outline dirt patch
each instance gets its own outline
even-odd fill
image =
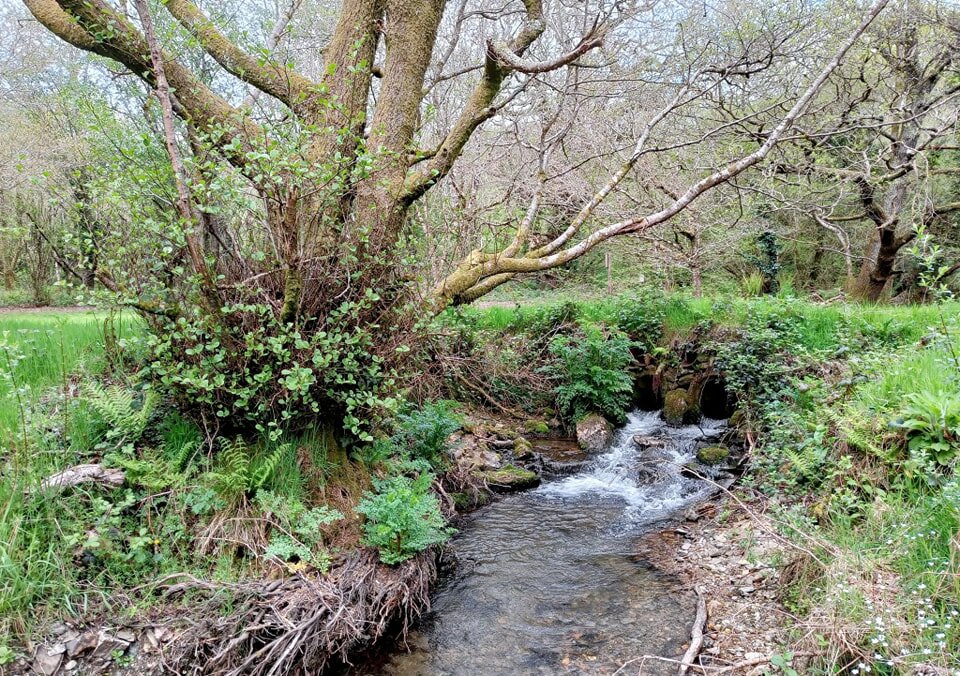
[[[746,504],[751,514],[731,500],[719,499],[689,511],[685,522],[662,532],[651,534],[642,541],[640,554],[658,569],[679,579],[686,588],[699,591],[706,603],[707,615],[703,646],[689,673],[716,673],[719,668],[726,674],[762,675],[770,670],[769,658],[785,652],[786,633],[796,619],[779,600],[779,573],[774,564],[783,557],[783,546],[774,534],[774,527],[762,515],[762,509]]]

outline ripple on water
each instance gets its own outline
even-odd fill
[[[450,544],[459,562],[456,573],[442,582],[434,595],[433,608],[409,638],[409,652],[401,650],[388,657],[386,663],[358,671],[410,676],[583,673],[590,674],[611,673],[627,661],[646,654],[676,657],[682,653],[694,607],[693,599],[673,588],[673,583],[653,571],[635,555],[637,539],[651,524],[674,514],[707,495],[710,487],[680,475],[680,465],[692,458],[697,441],[721,432],[723,423],[709,420],[700,426],[666,428],[655,413],[633,413],[608,450],[578,474],[546,484],[533,491],[507,496],[474,514]],[[638,481],[640,451],[631,439],[638,434],[667,436],[660,481],[647,486]],[[644,674],[674,673],[676,668],[660,662],[647,664]]]

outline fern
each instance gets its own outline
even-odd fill
[[[211,473],[211,479],[218,493],[227,500],[233,500],[252,495],[265,486],[272,479],[280,465],[292,449],[292,444],[286,443],[278,446],[261,459],[255,461],[254,455],[247,443],[240,436],[233,439],[224,439],[220,440],[219,469]]]
[[[254,492],[259,489],[264,487],[274,476],[279,465],[290,452],[293,449],[291,443],[284,443],[277,447],[259,463],[255,471],[251,472],[248,484],[248,492]]]
[[[250,458],[246,443],[238,436],[234,439],[221,439],[219,457],[220,461],[218,470],[211,473],[211,478],[216,491],[224,498],[228,500],[238,499],[246,493],[250,472]]]
[[[116,442],[118,446],[125,444],[134,444],[140,440],[152,415],[158,398],[156,392],[152,390],[147,391],[139,408],[135,404],[136,394],[134,390],[118,386],[104,387],[97,382],[86,387],[86,400],[95,413],[109,428],[105,435],[107,440]]]
[[[175,453],[172,459],[172,466],[179,472],[184,472],[187,468],[194,456],[201,446],[200,442],[188,441],[183,443]]]

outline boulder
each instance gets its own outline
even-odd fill
[[[666,442],[665,438],[657,436],[637,434],[633,436],[633,441],[636,446],[642,450],[663,448],[665,446]]]
[[[730,456],[730,451],[727,447],[718,445],[712,445],[700,448],[697,452],[696,457],[699,462],[706,465],[715,465],[723,463]]]
[[[666,467],[659,463],[651,462],[645,462],[640,464],[638,471],[638,482],[643,485],[648,485],[660,482],[668,478],[668,472]]]
[[[529,470],[521,468],[511,464],[507,464],[497,470],[479,473],[481,477],[485,480],[491,489],[498,492],[510,492],[532,488],[540,484],[540,476]]]
[[[502,464],[502,460],[499,454],[491,450],[483,443],[472,437],[466,437],[461,445],[453,451],[454,458],[459,466],[469,469],[482,471],[498,469]]]
[[[597,413],[590,413],[576,423],[576,437],[581,448],[589,452],[598,452],[606,448],[612,439],[613,433],[613,428],[610,422]]]
[[[515,439],[513,447],[514,453],[514,457],[518,460],[529,460],[534,457],[534,452],[531,443],[524,437],[520,436]]]
[[[664,419],[670,426],[681,426],[685,421],[691,408],[687,391],[683,389],[677,388],[666,393],[664,400],[664,407],[662,413]]]
[[[548,423],[543,420],[535,419],[525,420],[524,427],[527,433],[534,435],[546,435],[550,433],[550,427]]]

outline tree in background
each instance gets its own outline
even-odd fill
[[[848,289],[854,298],[875,302],[890,287],[898,257],[919,229],[949,238],[960,203],[955,198],[957,123],[960,110],[955,100],[960,88],[957,80],[960,52],[960,17],[954,8],[937,2],[900,3],[870,30],[862,45],[834,76],[829,89],[834,101],[823,103],[823,112],[798,130],[790,157],[777,170],[789,176],[779,198],[798,211],[809,215],[837,241],[849,272]]]

